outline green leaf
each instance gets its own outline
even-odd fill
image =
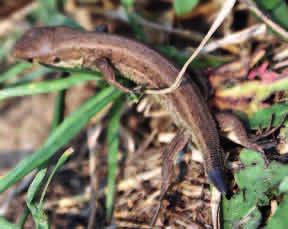
[[[58,0],[38,0],[38,1],[41,5],[47,9],[49,9],[51,11],[56,11],[57,13],[57,6]]]
[[[243,194],[244,193],[240,193],[240,194],[235,195],[229,200],[225,198],[223,200],[222,204],[224,219],[224,229],[236,228],[240,228],[239,226],[243,226],[242,228],[249,228],[253,229],[258,227],[261,222],[261,218],[262,218],[259,210],[251,201],[247,201],[247,200]]]
[[[244,224],[243,229],[252,229],[259,228],[260,224],[261,224],[261,220],[262,218],[260,210],[257,208],[253,208],[248,211],[248,213],[245,217],[247,218],[241,219],[245,221],[244,222],[242,221]]]
[[[240,155],[240,159],[244,165],[244,169],[242,169],[237,173],[235,175],[235,180],[241,190],[245,190],[246,194],[248,192],[247,201],[251,201],[254,206],[260,202],[266,203],[267,199],[264,193],[271,185],[267,177],[269,177],[269,171],[265,167],[264,161],[261,154],[254,152],[250,150],[243,150]]]
[[[27,157],[23,160],[13,169],[0,179],[0,193],[4,191],[12,185],[17,182],[33,170],[39,167],[49,160],[55,153],[59,149],[67,144],[88,122],[94,115],[120,96],[121,92],[113,88],[109,87],[109,88],[104,89],[95,96],[91,98],[83,105],[78,109],[67,117],[59,127],[51,134],[43,146],[33,154]]]
[[[270,121],[273,115],[274,115],[274,117],[272,125],[274,127],[280,124],[283,119],[283,118],[288,112],[288,105],[284,103],[280,103],[282,104],[275,104],[267,108],[262,109],[253,114],[253,116],[248,119],[248,123],[250,128],[253,129],[257,129],[261,128],[268,127],[270,123]]]
[[[174,9],[177,15],[182,15],[188,13],[198,4],[199,0],[174,0],[174,5],[173,3]]]
[[[106,199],[107,219],[110,220],[112,216],[113,208],[114,204],[114,200],[116,185],[116,174],[118,157],[119,139],[119,133],[120,121],[121,113],[124,101],[123,98],[119,98],[115,103],[112,109],[111,110],[111,114],[112,114],[110,119],[107,132],[108,152],[108,177],[107,188],[108,190]]]
[[[277,23],[279,24],[286,29],[287,32],[288,28],[288,16],[287,11],[288,13],[288,7],[284,0],[283,1],[283,3],[274,10],[272,12],[272,17],[276,22]]]
[[[243,150],[240,155],[240,159],[243,164],[243,169],[240,169],[235,175],[235,180],[240,190],[230,200],[226,199],[223,200],[223,204],[224,228],[232,228],[240,225],[244,228],[257,228],[259,225],[262,217],[258,208],[260,206],[265,206],[269,205],[269,197],[272,195],[279,195],[278,190],[285,180],[288,173],[288,166],[275,161],[272,161],[267,168],[261,154],[250,150]]]
[[[258,5],[264,9],[267,10],[274,10],[272,9],[276,7],[284,0],[264,0],[266,1],[260,0],[256,0],[257,5]]]
[[[277,209],[275,213],[272,217],[268,222],[266,229],[286,229],[288,224],[287,211],[288,213],[288,195],[286,194]]]
[[[0,90],[0,100],[5,98],[12,97],[20,96],[33,95],[43,93],[53,92],[61,90],[66,89],[72,86],[77,85],[80,83],[84,83],[84,82],[98,79],[92,74],[81,74],[80,78],[78,74],[74,74],[76,75],[65,78],[40,82],[26,84],[9,88],[7,88]]]
[[[288,77],[283,78],[275,81],[268,84],[263,83],[260,81],[246,81],[242,83],[235,84],[234,86],[226,88],[220,91],[219,90],[218,96],[221,97],[228,97],[236,99],[238,98],[242,98],[253,97],[252,103],[258,103],[265,100],[275,93],[281,91],[286,91],[288,88]]]
[[[288,28],[288,16],[287,11],[288,13],[288,7],[287,2],[284,1],[286,0],[264,0],[266,1],[260,0],[256,0],[257,5],[259,6],[262,11],[274,21],[285,29],[287,30]]]
[[[288,176],[286,176],[282,181],[279,186],[279,192],[281,193],[288,192]]]
[[[276,161],[272,161],[267,168],[265,167],[263,158],[260,153],[258,153],[248,150],[243,150],[240,155],[240,158],[244,166],[244,169],[242,169],[237,173],[235,175],[235,179],[238,185],[241,190],[245,190],[250,195],[256,198],[257,202],[262,204],[266,204],[266,198],[267,192],[271,191],[276,189],[283,179],[287,176],[288,172],[288,166],[282,164]]]

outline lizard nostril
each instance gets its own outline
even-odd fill
[[[58,57],[54,57],[53,62],[54,63],[58,63],[62,60]]]

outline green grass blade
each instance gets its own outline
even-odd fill
[[[48,218],[45,214],[42,208],[39,208],[35,202],[35,197],[36,199],[38,193],[42,186],[47,172],[47,169],[41,169],[37,174],[33,180],[27,192],[26,203],[31,213],[33,219],[35,223],[36,229],[48,229],[49,227]]]
[[[66,162],[73,152],[72,148],[70,148],[64,152],[53,169],[51,173],[48,178],[46,183],[41,194],[40,200],[36,204],[35,199],[36,195],[38,194],[40,189],[43,185],[44,177],[45,179],[47,169],[41,169],[36,176],[33,181],[29,188],[27,196],[27,200],[26,202],[29,209],[31,213],[36,226],[36,228],[43,229],[49,228],[48,217],[47,217],[43,208],[43,202],[46,192],[51,181],[56,172],[62,167],[65,162]]]
[[[5,218],[1,217],[0,218],[0,228],[3,229],[22,229],[17,225],[13,224],[7,221]]]
[[[27,192],[26,202],[28,206],[32,203],[35,198],[35,197],[37,193],[41,187],[43,181],[45,177],[47,170],[48,169],[41,169],[36,175],[29,187],[29,188]]]
[[[74,85],[76,85],[80,83],[83,83],[90,80],[95,80],[96,78],[94,75],[90,74],[83,74],[80,78],[77,73],[76,75],[63,79],[59,79],[46,81],[42,82],[32,83],[27,84],[13,87],[0,90],[0,100],[6,98],[11,97],[22,96],[33,95],[43,93],[53,92],[61,90],[66,89]]]
[[[58,94],[56,98],[55,97],[54,107],[53,118],[51,124],[51,132],[53,132],[63,120],[64,118],[64,114],[65,100],[66,90],[61,90]]]
[[[34,80],[38,78],[42,77],[46,74],[53,71],[52,70],[52,69],[41,66],[38,66],[40,67],[36,69],[31,72],[28,73],[23,75],[23,76],[15,81],[10,82],[6,84],[5,83],[5,88],[9,87],[13,87],[28,83],[29,83]]]
[[[78,109],[66,118],[63,122],[49,137],[43,146],[33,154],[27,157],[23,160],[13,169],[0,179],[0,193],[1,193],[24,177],[34,169],[39,167],[49,160],[54,154],[58,150],[69,142],[87,123],[96,113],[100,111],[108,104],[116,99],[121,95],[120,91],[114,88],[109,87],[109,88],[104,89],[95,96],[91,98],[83,105]]]
[[[65,90],[61,91],[60,91],[55,100],[54,110],[52,124],[51,122],[51,127],[50,132],[53,132],[63,120],[64,118],[64,111],[63,106],[64,108],[65,94]],[[24,210],[19,219],[19,220],[18,224],[20,228],[23,228],[26,221],[30,213],[30,211],[28,207],[26,206]]]
[[[63,165],[69,158],[72,154],[74,152],[72,148],[69,148],[62,154],[60,158],[57,162],[57,163],[53,169],[53,170],[50,175],[46,183],[42,193],[41,196],[39,203],[39,208],[43,209],[43,201],[49,185],[53,177],[56,173]]]
[[[19,218],[17,225],[19,225],[20,228],[24,228],[24,226],[27,220],[30,213],[30,211],[28,207],[26,206],[28,205],[26,205],[20,217]]]
[[[113,210],[116,185],[116,174],[118,157],[119,139],[119,134],[120,120],[123,102],[123,98],[120,98],[114,105],[111,111],[112,116],[111,117],[109,123],[107,132],[108,152],[108,175],[107,190],[108,188],[106,199],[106,207],[107,211],[106,213],[108,221],[111,219]]]
[[[16,77],[18,74],[31,67],[31,64],[23,62],[16,64],[11,67],[5,72],[1,74],[0,79],[0,83],[2,83],[9,79]]]

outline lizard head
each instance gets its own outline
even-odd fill
[[[42,59],[46,59],[53,54],[53,34],[54,32],[52,28],[44,27],[40,27],[38,28],[33,28],[24,33],[24,35],[18,40],[14,46],[12,53],[13,56],[20,59],[24,59],[30,62],[32,62],[36,60],[38,61]]]
[[[76,42],[70,42],[77,33],[79,33],[78,31],[65,27],[36,27],[31,29],[24,33],[22,37],[16,42],[12,51],[13,56],[19,59],[23,59],[30,62],[38,62],[45,65],[68,68],[82,63],[82,59],[79,52],[73,51],[73,44]]]

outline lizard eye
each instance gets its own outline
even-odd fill
[[[53,59],[53,63],[55,63],[55,64],[60,62],[62,60],[58,57],[54,57]]]

